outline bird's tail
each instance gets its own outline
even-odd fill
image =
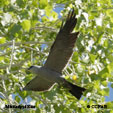
[[[78,99],[80,99],[80,97],[81,97],[83,93],[86,89],[73,84],[69,82],[67,82],[69,86],[69,92]]]

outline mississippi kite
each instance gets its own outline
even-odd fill
[[[24,90],[31,91],[46,91],[50,90],[55,83],[58,83],[58,85],[63,86],[65,88],[67,88],[70,93],[78,99],[80,99],[80,98],[85,90],[85,88],[80,87],[71,83],[63,78],[62,76],[62,72],[64,68],[68,62],[70,58],[72,55],[74,46],[78,36],[79,32],[72,33],[73,30],[77,22],[76,16],[74,10],[70,11],[66,20],[65,25],[63,22],[62,24],[59,32],[56,37],[56,39],[53,44],[50,50],[49,56],[48,57],[43,67],[35,66],[31,66],[28,70],[32,72],[32,73],[36,75],[36,77],[31,80],[24,88]]]

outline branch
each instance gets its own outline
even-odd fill
[[[30,57],[26,59],[21,61],[20,62],[16,64],[12,64],[11,68],[12,67],[17,67],[21,68],[24,63],[31,59],[31,57]],[[0,69],[5,69],[9,67],[9,65],[3,65],[5,66],[0,66]],[[42,55],[42,52],[38,51],[37,50],[38,54],[37,53],[33,55],[35,56],[36,55],[40,55],[40,52]],[[45,54],[44,52],[43,54]]]
[[[25,62],[29,60],[30,58],[23,60],[16,64],[12,64],[12,67],[18,67],[22,66]],[[5,66],[0,66],[0,69],[5,69],[9,67],[9,65],[3,65]]]
[[[48,45],[52,43],[53,42],[44,42],[34,41],[31,41],[27,42],[19,42],[15,43],[15,46],[20,46],[22,44],[47,44]],[[12,42],[6,42],[8,43],[0,44],[0,48],[1,47],[12,45]]]
[[[25,48],[29,49],[33,51],[37,51],[38,53],[37,49],[35,49],[31,47],[25,46],[23,46],[21,47]]]
[[[0,54],[0,56],[4,56],[10,54],[11,52],[12,51],[8,51],[7,53]]]
[[[9,74],[15,74],[16,73],[17,74],[17,73],[21,73],[24,74],[25,73],[19,72],[19,70],[16,70],[16,71],[10,71],[10,73],[4,74],[3,75],[0,75],[0,77],[2,80],[8,80],[9,79],[8,76]],[[22,68],[22,69],[26,69],[26,68]],[[20,68],[21,69],[21,68]]]
[[[10,71],[11,67],[13,60],[13,56],[15,45],[15,40],[13,40],[13,43],[11,56],[10,64],[8,69],[9,69]]]
[[[33,51],[39,52],[39,50],[35,49],[31,47],[26,46],[22,46],[21,48],[25,48],[29,49]],[[12,52],[10,51],[9,51],[6,53],[0,54],[0,56],[3,56],[8,55]],[[41,53],[42,52],[40,52],[40,53]]]
[[[41,29],[39,30],[43,29],[41,30],[46,29],[48,30],[49,28],[51,31],[49,32],[53,31],[56,32],[57,30],[53,28],[44,26],[42,27],[38,27],[32,28],[32,30],[35,29]]]
[[[4,75],[0,75],[0,78],[3,80],[7,80],[8,78]]]
[[[108,9],[113,9],[113,7],[107,7],[109,8],[104,8],[105,10]]]

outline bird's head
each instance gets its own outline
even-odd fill
[[[40,68],[41,67],[37,66],[33,65],[34,66],[31,66],[26,70],[29,71],[32,73],[37,74]]]

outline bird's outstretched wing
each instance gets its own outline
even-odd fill
[[[77,22],[76,16],[74,10],[73,10],[69,12],[68,16],[64,25],[63,26],[63,22],[62,24],[59,32],[56,37],[56,39],[53,44],[50,51],[49,55],[47,59],[47,61],[46,61],[44,66],[51,69],[56,71],[60,73],[61,73],[64,68],[68,62],[68,61],[70,58],[73,52],[74,45],[76,41],[77,37],[79,33],[79,32],[72,33],[73,30]]]
[[[37,76],[29,82],[23,89],[23,90],[32,91],[46,91],[50,89],[51,89],[51,87],[55,84],[52,82],[50,82],[46,80],[41,78],[38,76]]]

